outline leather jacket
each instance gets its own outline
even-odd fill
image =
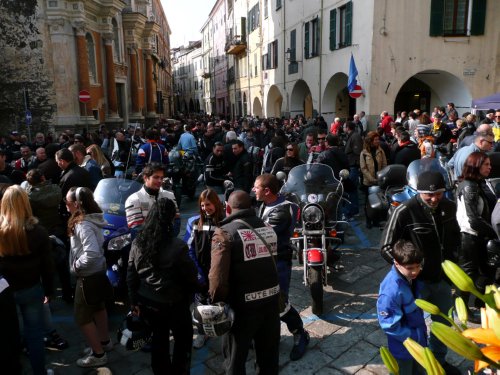
[[[438,283],[443,277],[441,265],[444,259],[454,260],[460,244],[460,230],[457,220],[455,203],[443,198],[436,209],[432,210],[421,200],[420,196],[416,195],[396,208],[388,220],[381,237],[381,255],[388,263],[393,264],[392,247],[397,240],[402,239],[409,240],[424,253],[424,267],[418,279]]]
[[[457,190],[457,219],[459,223],[461,232],[484,238],[497,238],[494,230],[490,223],[490,212],[485,195],[478,182],[469,180],[464,180],[459,183]]]

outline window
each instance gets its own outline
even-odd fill
[[[249,11],[248,16],[248,34],[249,34],[255,30],[259,25],[260,12],[259,8],[259,4],[258,3]]]
[[[264,18],[268,18],[268,0],[264,0],[263,6],[264,8]]]
[[[290,52],[289,57],[288,74],[294,74],[298,72],[298,64],[296,60],[296,30],[292,30],[290,33]]]
[[[258,62],[257,54],[254,54],[254,77],[257,77],[258,75],[258,67],[257,60]]]
[[[274,69],[278,67],[278,42],[277,40],[268,44],[268,46],[267,53],[262,56],[262,62],[263,70],[272,69]]]
[[[282,4],[281,0],[276,0],[276,10],[279,10],[281,8]]]
[[[310,21],[305,23],[304,28],[304,55],[306,59],[318,56],[319,55],[320,37],[319,22],[319,18],[317,17]]]
[[[330,50],[334,50],[340,48],[352,45],[352,0],[340,7],[330,11],[329,40],[329,46]]]
[[[87,33],[86,36],[87,48],[88,58],[89,70],[90,82],[95,84],[96,82],[97,84],[97,70],[95,52],[95,47],[93,39],[90,33]]]
[[[486,0],[431,0],[430,32],[430,36],[457,36],[480,35],[484,34],[486,10]]]

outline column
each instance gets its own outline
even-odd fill
[[[140,113],[139,102],[139,97],[138,66],[138,62],[137,53],[134,48],[129,48],[130,71],[131,87],[131,93],[132,111],[135,115]]]
[[[153,76],[153,63],[152,58],[150,53],[146,53],[146,89],[147,111],[148,115],[155,115],[156,111],[155,105],[154,100],[155,102],[155,88]]]
[[[85,36],[86,31],[83,27],[79,27],[76,31],[77,57],[78,81],[80,91],[81,90],[90,90],[89,68],[88,57],[87,44]],[[86,105],[80,103],[80,116],[87,116],[86,109]]]
[[[108,112],[108,117],[118,117],[118,109],[116,88],[115,77],[114,65],[113,52],[113,45],[112,47],[113,39],[111,38],[105,38],[105,48],[106,68],[107,90]]]

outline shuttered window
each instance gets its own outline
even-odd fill
[[[456,36],[479,35],[483,35],[485,27],[486,5],[486,0],[432,0],[431,4],[430,27],[429,36]],[[470,23],[470,30],[467,29]]]
[[[336,24],[337,10],[333,8],[330,12],[330,19],[329,40],[329,44],[330,50],[335,50],[336,48]]]

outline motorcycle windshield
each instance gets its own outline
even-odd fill
[[[407,170],[407,180],[408,184],[412,189],[417,190],[417,184],[418,178],[420,174],[426,171],[439,171],[443,175],[445,182],[447,191],[448,190],[452,189],[452,185],[450,177],[447,171],[440,163],[438,159],[432,158],[425,158],[416,160],[410,163]]]
[[[334,173],[330,166],[323,164],[304,164],[294,167],[289,173],[288,178],[281,190],[281,194],[293,194],[302,202],[316,203],[318,202],[325,201],[329,193],[335,191],[340,181],[334,177]]]
[[[136,181],[120,178],[109,178],[105,179],[102,179],[98,184],[94,192],[94,197],[104,214],[110,215],[125,216],[125,201],[130,195],[141,189],[142,185]]]

